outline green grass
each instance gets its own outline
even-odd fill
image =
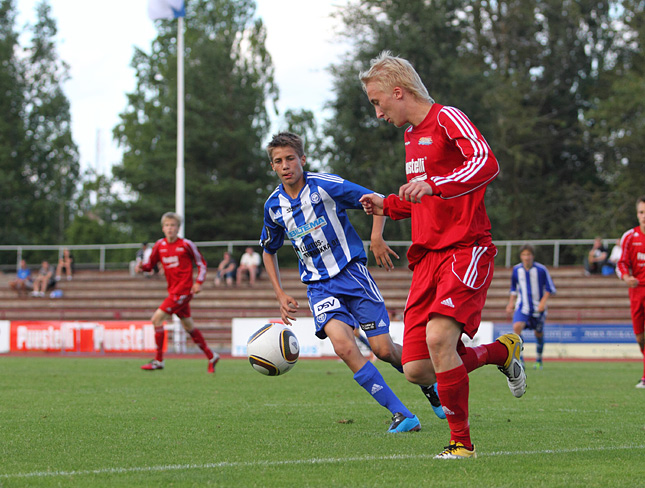
[[[410,486],[572,487],[645,486],[645,391],[633,388],[641,373],[639,362],[583,363],[547,362],[544,371],[529,370],[529,387],[523,399],[512,398],[503,375],[490,365],[470,375],[470,429],[480,457],[476,460],[442,461],[432,459],[450,439],[446,422],[437,419],[419,390],[386,364],[376,363],[390,385],[422,422],[422,432],[394,435],[386,433],[391,416],[352,380],[351,372],[337,360],[302,360],[284,377],[266,377],[255,372],[245,360],[222,360],[215,376],[205,374],[206,360],[168,358],[164,372],[140,372],[140,358],[0,357],[0,487],[45,486],[84,487],[232,486],[295,487],[316,486],[387,487]]]

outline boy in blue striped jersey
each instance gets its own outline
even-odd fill
[[[263,262],[279,303],[283,322],[290,325],[299,306],[296,300],[285,292],[281,284],[276,253],[283,244],[286,235],[290,240],[299,260],[300,279],[306,284],[309,306],[313,313],[317,337],[323,339],[329,337],[336,353],[354,373],[354,379],[380,404],[389,409],[393,416],[388,433],[420,430],[419,419],[409,411],[387,385],[377,368],[362,355],[355,341],[354,329],[360,326],[367,336],[374,355],[401,370],[401,345],[393,343],[389,333],[389,317],[378,287],[365,266],[367,259],[362,241],[348,219],[346,209],[362,209],[359,199],[372,191],[331,174],[304,172],[306,159],[302,139],[295,134],[284,132],[274,136],[267,148],[272,167],[282,182],[267,199],[264,210],[264,225],[260,243],[263,248]],[[371,237],[371,247],[378,265],[390,270],[393,266],[390,255],[398,257],[383,240],[384,217],[375,217]],[[438,416],[445,418],[434,384],[422,388]]]
[[[551,295],[555,294],[556,290],[547,268],[543,265],[534,261],[535,252],[533,246],[527,244],[520,247],[520,257],[521,263],[514,266],[511,278],[510,298],[505,311],[509,314],[513,312],[513,332],[521,336],[522,331],[526,328],[534,331],[536,339],[536,369],[541,369],[543,364],[544,334],[543,330],[547,313],[547,301]]]

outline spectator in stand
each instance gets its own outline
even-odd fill
[[[227,287],[233,286],[236,276],[237,264],[231,253],[225,250],[223,257],[218,266],[214,282],[216,286],[220,286],[224,279]]]
[[[64,270],[66,277],[67,281],[71,281],[73,277],[74,268],[73,264],[74,260],[73,257],[69,251],[69,249],[65,248],[58,262],[56,273],[55,281],[60,281]]]
[[[54,270],[47,260],[43,260],[40,268],[33,283],[33,290],[31,295],[35,297],[44,297],[47,290],[55,286],[56,282],[54,276]]]
[[[621,250],[620,239],[621,238],[617,239],[608,259],[607,265],[608,265],[615,269],[621,256]]]
[[[237,269],[237,286],[241,285],[245,273],[248,273],[249,277],[249,286],[253,287],[257,278],[258,278],[261,271],[261,258],[259,254],[254,251],[252,247],[247,247],[241,258],[239,267]]]
[[[585,275],[596,274],[600,274],[602,271],[602,267],[606,264],[609,254],[607,248],[603,245],[601,237],[596,237],[591,249],[588,254],[585,264]]]
[[[618,277],[626,283],[629,288],[630,307],[634,332],[636,340],[643,356],[643,375],[640,381],[636,384],[636,388],[645,389],[645,194],[637,200],[636,207],[639,225],[625,232],[621,239],[621,257],[618,263],[616,271]]]
[[[9,283],[9,286],[18,293],[19,296],[26,294],[33,288],[33,278],[31,272],[24,259],[22,259],[16,273],[16,278]]]

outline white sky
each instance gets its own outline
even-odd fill
[[[119,121],[118,115],[127,105],[126,95],[135,89],[135,72],[130,67],[135,45],[148,53],[156,33],[155,24],[147,17],[147,0],[113,0],[101,3],[90,0],[49,0],[53,18],[57,21],[59,55],[70,67],[69,73],[71,78],[64,86],[70,100],[73,136],[79,148],[82,168],[92,167],[104,174],[121,158],[121,151],[112,140],[112,130]],[[308,109],[320,114],[324,104],[332,98],[331,78],[325,68],[337,61],[344,51],[343,47],[333,40],[336,21],[330,18],[330,14],[349,0],[256,0],[258,14],[263,20],[267,29],[267,47],[272,56],[280,93],[279,109],[282,115],[286,109]],[[33,23],[38,0],[17,0],[17,27],[21,32],[26,22]]]

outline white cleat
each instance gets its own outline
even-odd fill
[[[512,333],[501,336],[497,340],[508,348],[508,358],[503,366],[498,366],[498,369],[507,377],[507,381],[509,388],[514,396],[518,398],[524,395],[526,388],[526,374],[520,357],[523,350],[523,340],[519,335]]]

